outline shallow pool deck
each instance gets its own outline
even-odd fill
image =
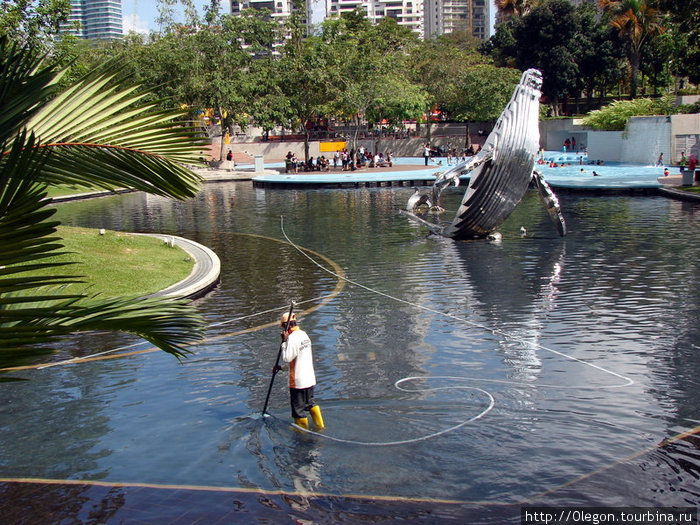
[[[289,173],[269,174],[254,176],[252,180],[255,187],[264,188],[284,188],[288,189],[311,188],[337,188],[403,186],[425,186],[432,185],[438,172],[443,171],[444,167],[433,164],[429,167],[409,164],[395,165],[391,167],[367,168],[362,168],[352,171],[340,171]]]
[[[262,188],[291,189],[383,187],[398,186],[431,186],[438,173],[450,168],[445,159],[437,159],[442,165],[433,162],[427,167],[421,164],[422,159],[400,159],[390,168],[364,168],[353,171],[344,171],[285,173],[282,163],[265,165],[267,174],[257,175],[251,173],[251,179],[255,187]],[[572,162],[552,169],[547,165],[537,165],[536,169],[542,172],[546,180],[557,193],[576,192],[599,194],[629,194],[652,195],[663,193],[663,189],[681,186],[681,177],[676,168],[671,168],[673,175],[663,177],[663,167],[619,165],[614,164],[596,165]],[[466,176],[460,178],[465,182],[470,178]],[[277,168],[280,173],[270,173]],[[697,180],[694,185],[700,184]]]

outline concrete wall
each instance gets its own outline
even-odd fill
[[[664,154],[664,163],[670,163],[672,158],[671,149],[671,119],[666,116],[642,116],[630,118],[626,131],[622,134],[620,161],[628,163],[640,163],[648,165],[655,165],[660,153]]]
[[[577,123],[575,119],[558,119],[554,120],[539,121],[540,141],[540,146],[547,150],[554,150],[559,151],[563,149],[564,143],[567,139],[575,138],[576,142],[576,150],[581,151],[589,146],[588,141],[588,134],[586,128]]]
[[[681,95],[676,97],[676,103],[675,101],[676,106],[679,105],[686,105],[693,104],[699,100],[700,100],[700,95]]]
[[[683,115],[673,115],[671,118],[671,132],[673,139],[671,146],[672,158],[675,164],[679,161],[683,150],[688,157],[691,153],[700,159],[700,114],[687,114]]]
[[[304,158],[304,142],[233,142],[226,147],[236,152],[242,152],[251,156],[262,155],[266,161],[283,160],[289,151],[293,153],[299,158]],[[363,146],[367,150],[374,152],[378,143],[378,152],[385,153],[393,151],[394,156],[422,156],[426,139],[421,137],[406,139],[390,139],[384,138],[378,142],[374,139],[367,139],[358,141],[359,146]],[[434,138],[430,141],[432,147],[436,148],[441,145],[446,145],[450,142],[459,149],[464,146],[464,137],[448,137],[442,136]],[[320,142],[312,141],[309,145],[309,155],[315,158],[320,155]],[[332,158],[333,153],[323,152],[327,158]],[[219,140],[215,137],[214,144],[219,144]],[[218,147],[214,149],[218,152]]]
[[[622,145],[622,138],[623,132],[611,131],[588,131],[588,158],[592,160],[599,160],[617,162],[621,161]]]
[[[700,158],[700,114],[684,115],[632,117],[625,132],[597,131],[587,129],[581,125],[579,121],[572,119],[549,120],[540,122],[540,145],[547,150],[561,150],[563,142],[567,137],[576,137],[577,146],[587,146],[589,158],[593,160],[615,161],[629,163],[655,164],[660,153],[664,152],[664,162],[668,165],[678,163],[682,150],[689,156],[691,152]]]

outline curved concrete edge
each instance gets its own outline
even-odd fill
[[[50,197],[51,203],[59,203],[71,201],[111,196],[134,192],[137,190],[129,189],[118,189],[114,190],[99,190],[86,192],[82,193]]]
[[[162,239],[165,242],[171,242],[185,251],[194,261],[194,266],[189,276],[165,289],[150,295],[149,297],[172,297],[194,299],[203,296],[217,285],[220,281],[221,265],[219,257],[209,248],[191,240],[176,236],[167,234],[137,233],[137,235],[144,235]]]
[[[700,203],[700,194],[693,193],[673,188],[665,187],[658,189],[662,194],[674,199],[687,201]]]

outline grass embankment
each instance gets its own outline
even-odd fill
[[[117,296],[146,295],[159,291],[187,277],[193,268],[194,262],[186,252],[178,247],[171,247],[160,238],[107,231],[101,236],[99,230],[60,226],[57,234],[62,238],[65,250],[72,253],[45,260],[53,262],[77,262],[69,266],[48,269],[44,274],[74,275],[84,276],[85,283],[71,285],[71,290],[113,297]]]
[[[47,189],[47,196],[52,198],[57,197],[68,195],[72,195],[91,192],[102,191],[104,190],[97,188],[80,186],[68,185],[50,185]]]
[[[680,186],[675,188],[675,189],[692,193],[699,193],[700,195],[700,186]]]

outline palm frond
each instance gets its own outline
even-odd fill
[[[134,88],[125,89],[115,82],[115,76],[103,75],[95,78],[87,78],[77,85],[56,97],[34,114],[27,124],[27,128],[37,136],[43,148],[51,149],[55,153],[48,159],[42,178],[48,183],[91,184],[108,189],[126,187],[178,198],[192,197],[198,191],[201,178],[181,165],[198,163],[205,142],[197,136],[195,129],[182,124],[184,112],[157,110],[157,104],[144,102],[145,94],[138,94]]]
[[[58,239],[52,236],[56,231],[57,221],[48,221],[55,211],[47,208],[46,189],[36,183],[50,152],[37,150],[35,139],[24,132],[17,135],[10,150],[0,158],[0,266],[9,266],[37,259],[43,255],[61,248],[63,246],[54,242]]]
[[[11,351],[47,343],[72,333],[91,331],[112,331],[117,330],[136,334],[169,353],[182,357],[187,351],[186,346],[202,338],[204,322],[194,308],[183,301],[148,298],[112,298],[102,299],[95,297],[86,300],[83,295],[74,295],[39,296],[36,301],[19,309],[7,308],[3,310],[3,320],[0,324],[0,350]]]
[[[112,187],[133,187],[157,194],[184,198],[195,194],[200,179],[177,162],[193,159],[200,146],[191,130],[173,125],[174,113],[152,111],[133,90],[116,87],[109,75],[86,81],[47,103],[57,75],[53,70],[44,68],[32,50],[10,46],[0,38],[0,201],[0,360],[6,362],[68,334],[89,330],[115,330],[135,333],[166,351],[181,357],[186,351],[184,346],[201,338],[205,324],[194,308],[184,302],[170,299],[102,298],[68,290],[64,286],[81,282],[79,276],[63,275],[56,270],[68,263],[50,262],[45,258],[61,253],[63,246],[56,234],[57,221],[46,197],[46,183],[63,182]],[[39,269],[49,269],[49,275],[37,276],[27,273]]]
[[[0,144],[6,143],[20,131],[27,119],[41,107],[55,90],[56,86],[53,82],[56,76],[55,70],[48,68],[40,68],[43,57],[29,48],[21,48],[17,44],[10,42],[6,35],[0,38],[0,62],[3,66],[0,70]]]

